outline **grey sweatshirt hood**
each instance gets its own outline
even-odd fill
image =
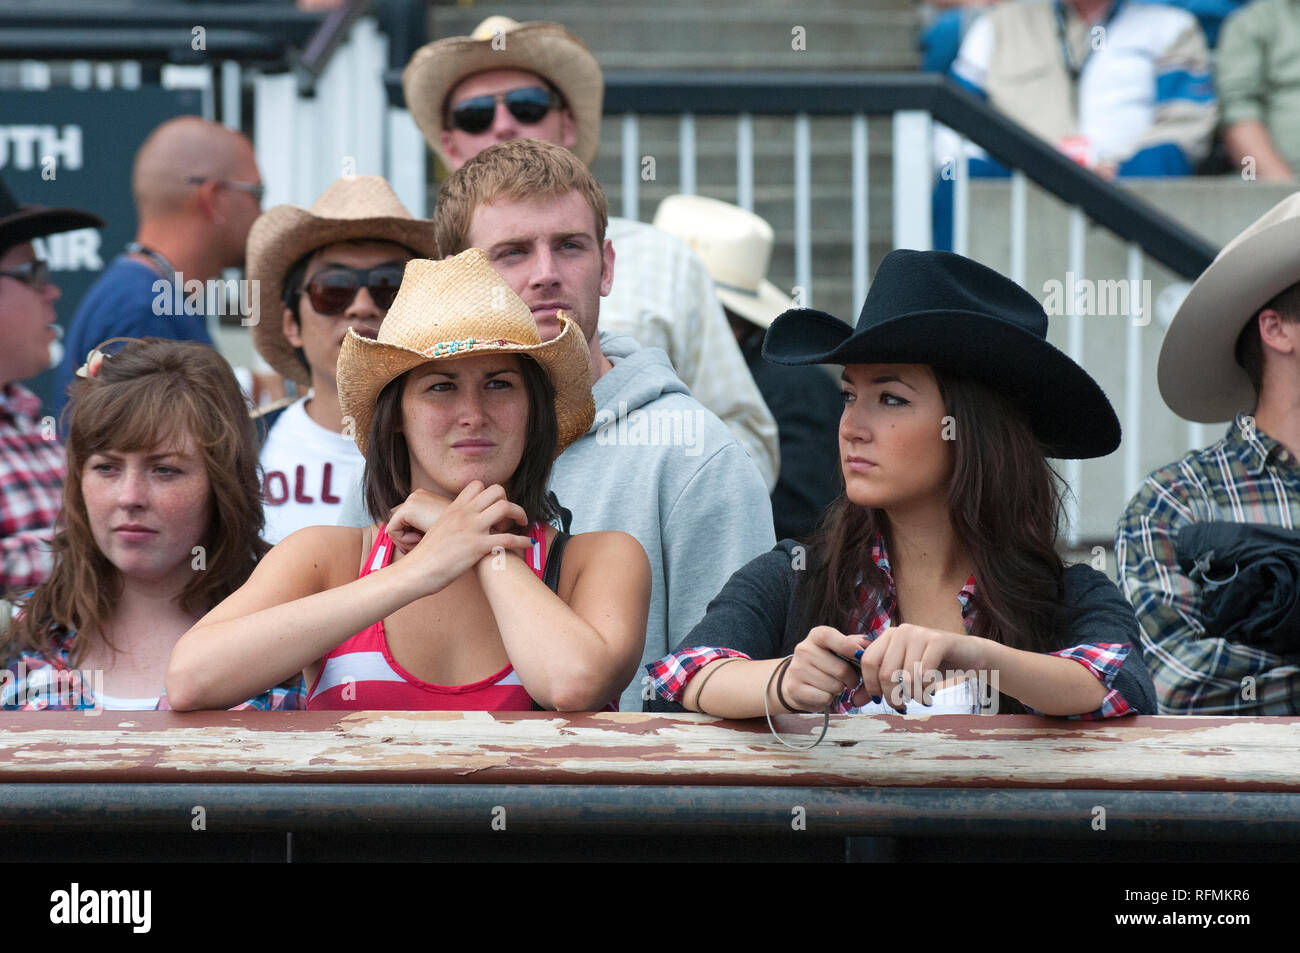
[[[590,430],[595,431],[601,424],[601,411],[619,414],[620,404],[624,405],[623,413],[643,407],[663,395],[677,393],[690,395],[689,388],[678,378],[666,353],[658,347],[643,347],[632,337],[600,331],[601,350],[614,366],[593,385],[593,394],[597,417]]]

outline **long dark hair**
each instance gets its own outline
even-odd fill
[[[948,510],[954,532],[964,543],[973,562],[976,585],[972,633],[1027,652],[1048,652],[1060,647],[1054,636],[1068,616],[1062,607],[1064,565],[1056,549],[1063,503],[1060,479],[1046,459],[1023,414],[1005,398],[980,383],[935,369],[934,374],[948,414],[954,418],[953,467],[948,489]],[[879,532],[889,544],[890,527],[884,511],[855,504],[845,496],[841,471],[841,494],[825,513],[809,543],[811,553],[817,554],[803,580],[808,610],[801,632],[823,623],[844,631],[858,604],[858,575],[864,587],[880,592],[886,585],[883,574],[870,559],[871,542]],[[1014,713],[1025,710],[1019,702],[1004,695],[999,710]]]
[[[530,357],[519,355],[517,360],[528,398],[527,435],[521,459],[509,482],[509,499],[522,508],[530,522],[549,522],[558,515],[546,488],[558,441],[558,426],[555,410],[555,390],[545,370]],[[401,419],[401,397],[409,372],[386,384],[377,398],[368,436],[363,482],[369,515],[377,522],[386,522],[392,510],[405,501],[411,492],[410,459],[408,446],[399,426]]]
[[[123,587],[121,574],[96,545],[82,491],[83,472],[89,458],[102,451],[135,452],[172,444],[186,431],[195,438],[212,491],[211,521],[199,543],[208,550],[203,571],[196,571],[177,597],[177,605],[196,616],[207,612],[245,582],[268,547],[260,537],[264,520],[257,466],[257,440],[249,409],[229,364],[214,348],[198,343],[149,338],[127,340],[120,350],[104,359],[92,376],[74,378],[68,407],[67,476],[63,491],[63,505],[53,540],[53,570],[28,599],[10,634],[9,654],[22,649],[46,651],[57,628],[77,631],[73,665],[85,655],[110,620]],[[104,350],[123,338],[99,345]]]

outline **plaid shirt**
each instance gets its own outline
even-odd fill
[[[65,457],[62,445],[44,433],[40,421],[41,401],[33,394],[16,383],[0,387],[0,598],[5,592],[29,589],[43,581],[51,569],[50,537],[61,506],[62,487],[66,473]]]
[[[1288,450],[1253,426],[1253,418],[1240,414],[1220,441],[1148,475],[1119,522],[1116,542],[1119,582],[1142,624],[1141,643],[1145,662],[1152,675],[1161,713],[1276,715],[1300,715],[1300,668],[1262,649],[1207,636],[1201,611],[1201,588],[1182,573],[1175,556],[1178,531],[1189,524],[1213,521],[1266,524],[1292,529],[1300,526],[1300,463]]]
[[[102,706],[94,692],[95,678],[89,671],[73,669],[70,658],[75,642],[75,633],[60,639],[51,639],[49,653],[38,653],[25,650],[9,660],[6,668],[0,670],[0,710],[18,710],[22,711],[53,710],[102,711]],[[306,689],[301,675],[230,709],[234,711],[249,710],[306,710]],[[164,692],[154,710],[171,710]]]
[[[1098,709],[1088,713],[1064,717],[1083,720],[1117,717],[1130,713],[1130,707],[1113,684],[1130,649],[1129,644],[1084,644],[1049,653],[1079,662],[1107,687],[1108,692]],[[878,535],[872,545],[872,559],[885,575],[887,588],[881,593],[861,587],[858,606],[851,616],[848,631],[864,635],[870,642],[890,627],[897,612],[897,590],[892,576],[883,538]],[[655,693],[670,701],[678,702],[691,677],[710,662],[727,657],[750,659],[745,653],[722,647],[696,647],[683,649],[647,666]],[[971,576],[957,595],[966,632],[970,634],[975,618],[973,599],[976,581]],[[832,704],[831,711],[838,714],[858,711],[850,699],[856,688],[847,690]]]

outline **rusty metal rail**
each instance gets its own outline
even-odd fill
[[[474,850],[485,850],[496,827],[561,845],[576,857],[599,837],[740,836],[782,851],[791,834],[844,840],[852,856],[863,838],[954,838],[969,842],[1043,838],[1096,846],[1101,815],[1107,842],[1174,850],[1185,844],[1269,845],[1274,858],[1300,844],[1300,719],[1145,717],[1087,724],[1027,716],[836,717],[822,747],[800,752],[777,745],[761,721],[730,722],[694,715],[443,712],[44,713],[0,714],[0,831],[126,837],[142,834],[181,846],[199,806],[208,831],[274,845],[293,833],[317,845],[325,838],[478,836]],[[788,737],[814,737],[822,721],[815,716],[779,718]]]

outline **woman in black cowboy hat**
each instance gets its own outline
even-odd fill
[[[1064,567],[1056,548],[1063,497],[1047,457],[1086,458],[1107,455],[1119,445],[1120,426],[1103,392],[1079,366],[1046,342],[1047,318],[1036,299],[1005,277],[973,261],[945,252],[894,251],[882,261],[855,328],[809,308],[787,311],[772,324],[762,353],[779,364],[843,363],[844,411],[838,432],[843,490],[806,546],[787,539],[737,572],[676,652],[649,667],[658,696],[693,710],[737,718],[795,711],[935,712],[1020,711],[1088,718],[1156,711],[1152,683],[1135,648],[1138,631],[1133,611],[1107,577],[1087,566]]]

